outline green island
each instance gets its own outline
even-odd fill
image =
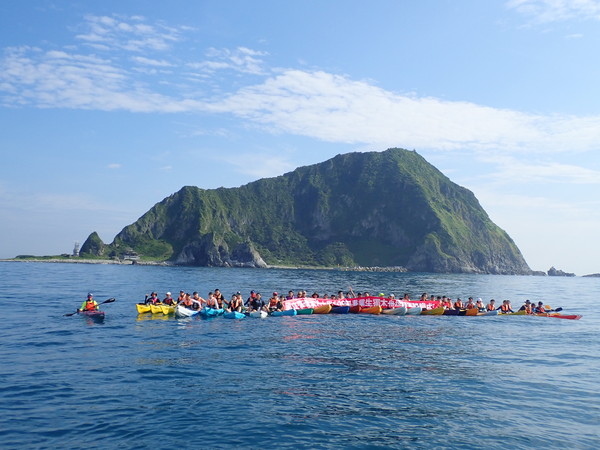
[[[533,274],[516,245],[506,232],[493,223],[472,192],[456,184],[414,151],[393,148],[382,152],[349,153],[275,177],[257,180],[240,187],[211,189],[187,186],[159,202],[132,224],[125,226],[110,244],[105,244],[96,232],[92,232],[81,247],[79,256],[43,257],[49,261],[98,262],[234,267],[286,267],[457,273]],[[16,258],[23,260],[39,258],[22,255]]]

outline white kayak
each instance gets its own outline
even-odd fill
[[[184,307],[186,306],[181,305],[177,305],[176,309],[175,310],[175,314],[179,317],[191,317],[196,315],[200,312],[198,310],[194,310]]]
[[[259,311],[253,311],[249,313],[249,316],[255,318],[264,318],[268,317],[268,313],[265,311],[261,310]]]
[[[394,308],[388,309],[384,309],[382,310],[382,314],[393,315],[403,315],[407,314],[407,307],[403,306],[401,307]]]
[[[407,309],[406,315],[420,315],[423,309],[424,308],[418,307],[412,307]]]

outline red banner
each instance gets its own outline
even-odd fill
[[[361,297],[357,298],[333,299],[311,298],[297,298],[290,300],[284,300],[284,310],[295,309],[315,308],[322,305],[331,304],[337,306],[354,306],[359,305],[365,307],[380,306],[385,309],[406,306],[407,308],[418,307],[429,309],[439,307],[441,302],[437,301],[407,301],[400,299],[395,299],[380,297]]]

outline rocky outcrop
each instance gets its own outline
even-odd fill
[[[88,237],[80,249],[80,256],[84,257],[86,255],[101,256],[105,256],[106,246],[102,240],[99,236],[97,232],[93,231]]]
[[[569,277],[573,277],[576,275],[573,273],[568,273],[561,270],[557,270],[555,267],[551,267],[547,272],[548,276],[558,276]]]

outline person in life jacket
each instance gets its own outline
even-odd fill
[[[454,304],[454,309],[455,309],[459,310],[464,308],[464,306],[462,301],[459,297]]]
[[[172,297],[172,296],[171,292],[167,292],[165,297],[162,302],[167,305],[173,305],[175,304],[175,300]]]
[[[486,307],[486,310],[489,311],[493,311],[497,309],[495,304],[495,300],[493,299],[492,298]]]
[[[529,301],[531,300],[526,300],[519,310],[520,311],[525,310],[527,314],[532,314],[533,312],[533,304]]]
[[[535,308],[535,312],[538,313],[546,313],[547,311],[544,306],[543,303],[544,302],[539,301],[537,307]]]
[[[157,292],[152,292],[150,297],[146,299],[145,303],[148,304],[156,304],[160,303],[160,298],[159,300]]]
[[[467,305],[466,303],[465,309],[472,309],[476,307],[476,306],[473,300],[473,297],[469,297],[468,300]]]
[[[93,294],[89,293],[88,292],[87,298],[82,304],[78,312],[81,311],[93,311],[98,310],[98,306],[97,302],[93,299]]]
[[[479,312],[484,312],[485,310],[485,308],[483,304],[483,300],[480,298],[478,298],[475,304],[475,305],[478,309]]]
[[[501,313],[513,313],[510,302],[509,300],[503,300],[503,303],[500,308],[501,309]]]

